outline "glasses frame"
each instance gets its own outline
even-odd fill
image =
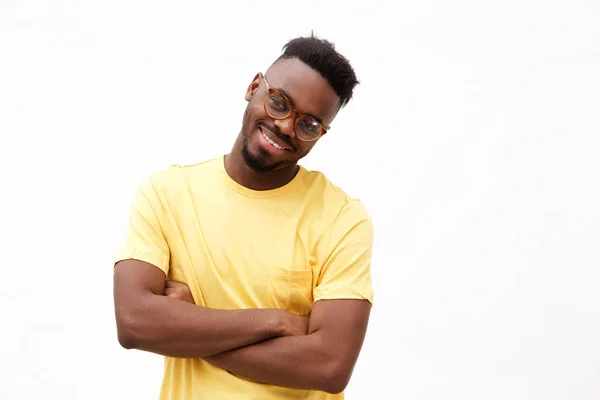
[[[326,127],[312,116],[300,113],[293,106],[291,101],[285,94],[278,90],[271,87],[267,80],[263,74],[263,79],[266,85],[267,91],[268,92],[263,105],[266,113],[271,117],[277,120],[283,120],[289,118],[295,112],[297,116],[294,121],[294,132],[297,137],[301,140],[307,142],[312,142],[317,140],[327,133],[331,126]],[[320,133],[313,139],[305,139],[298,135],[296,131],[296,127],[299,121],[306,117],[310,118],[314,120],[319,124],[320,128]],[[273,116],[267,109],[267,102],[270,96],[274,95],[272,94],[277,94],[284,98],[288,104],[290,108],[290,110],[286,116],[280,117]]]

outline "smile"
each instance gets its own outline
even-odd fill
[[[260,128],[260,132],[261,134],[267,142],[275,148],[279,150],[289,150],[288,148],[284,147],[277,143],[273,140],[264,132],[262,128]]]

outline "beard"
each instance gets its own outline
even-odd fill
[[[270,154],[260,147],[258,154],[251,152],[249,147],[250,141],[250,119],[249,108],[247,107],[244,113],[244,115],[241,133],[242,137],[242,148],[241,153],[245,163],[251,169],[256,172],[265,173],[274,171],[289,163],[285,161],[280,161],[269,163]]]

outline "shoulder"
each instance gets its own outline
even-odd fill
[[[304,179],[308,184],[311,202],[319,204],[325,214],[329,215],[333,222],[337,224],[348,224],[352,225],[361,222],[371,223],[371,217],[366,207],[360,198],[352,196],[333,182],[321,171],[307,171]]]
[[[182,188],[187,186],[186,181],[197,182],[201,176],[209,174],[217,168],[220,157],[210,159],[193,164],[175,164],[162,168],[154,170],[147,174],[144,180],[144,185],[152,187],[156,191],[163,194],[172,193],[176,193]]]
[[[316,170],[307,170],[304,179],[308,185],[311,192],[323,199],[324,206],[332,208],[337,208],[339,212],[344,208],[356,209],[366,213],[367,212],[360,198],[352,196],[339,186],[330,180],[323,172]]]

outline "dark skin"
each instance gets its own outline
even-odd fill
[[[271,338],[289,335],[306,335],[308,328],[308,319],[282,310],[273,309],[217,310],[190,304],[191,295],[182,292],[181,288],[173,290],[173,282],[167,284],[165,274],[158,268],[150,264],[137,260],[124,260],[116,263],[114,277],[114,291],[115,311],[119,342],[124,348],[134,348],[172,357],[204,357]]]
[[[244,116],[242,129],[230,153],[226,156],[225,167],[230,177],[243,186],[256,190],[268,190],[283,186],[293,179],[298,169],[298,161],[307,155],[318,141],[308,142],[300,140],[295,134],[294,124],[295,114],[284,120],[275,120],[266,113],[263,103],[268,91],[262,74],[257,74],[247,89],[245,99],[249,102]],[[340,101],[335,92],[321,75],[295,58],[277,61],[265,74],[272,88],[284,90],[298,111],[319,118],[325,127],[330,125],[339,110]],[[288,149],[283,154],[271,155],[265,154],[260,129]],[[257,171],[247,164],[242,155],[245,141],[249,153],[257,158],[261,158],[268,171]]]
[[[114,289],[115,309],[119,339],[123,346],[175,357],[199,357],[216,366],[255,381],[291,388],[320,390],[335,393],[343,391],[350,378],[364,340],[372,304],[365,300],[322,300],[315,303],[309,318],[292,314],[282,310],[253,309],[247,310],[216,310],[195,305],[186,284],[168,281],[163,272],[150,264],[135,260],[123,260],[115,266]],[[298,161],[309,153],[317,142],[304,142],[295,135],[294,125],[295,113],[285,120],[275,120],[266,113],[263,104],[267,91],[262,74],[258,74],[249,85],[245,98],[248,102],[241,131],[231,151],[225,158],[225,169],[232,179],[244,186],[256,190],[267,190],[280,187],[292,180],[298,170]],[[321,75],[296,59],[279,60],[267,71],[266,76],[271,87],[284,90],[298,112],[312,115],[320,119],[325,127],[331,124],[339,109],[340,99]],[[264,134],[287,150],[274,151],[260,135]]]
[[[308,335],[276,338],[203,358],[205,361],[236,374],[258,382],[299,389],[315,389],[335,393],[343,391],[349,381],[366,333],[371,306],[367,300],[322,300],[315,303],[310,318]],[[176,289],[171,289],[171,297],[190,302],[192,296],[187,284],[173,281],[167,281],[168,286]]]

